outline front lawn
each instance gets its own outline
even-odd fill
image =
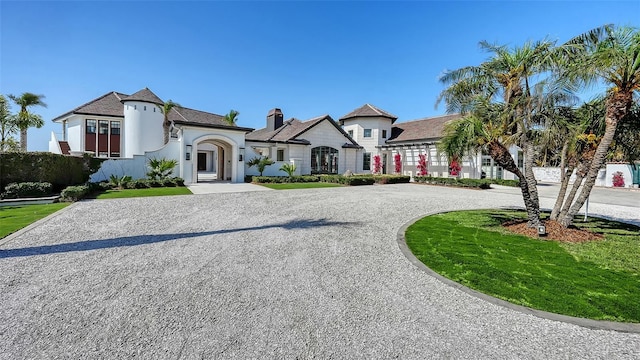
[[[141,197],[160,196],[179,195],[183,195],[192,194],[188,188],[184,187],[159,187],[157,188],[126,189],[120,190],[108,190],[96,196],[96,199],[109,199],[122,198]]]
[[[593,218],[585,224],[577,220],[575,226],[603,234],[605,239],[581,243],[562,243],[557,241],[541,240],[511,233],[502,227],[502,223],[523,217],[524,213],[504,210],[484,210],[453,212],[425,217],[409,227],[406,232],[406,241],[413,254],[428,267],[440,274],[467,287],[516,304],[551,312],[577,317],[624,322],[640,322],[640,240],[640,227],[606,220]]]
[[[0,238],[3,238],[12,233],[29,225],[34,222],[43,218],[69,205],[69,203],[54,203],[52,204],[44,204],[0,207]]]
[[[302,189],[317,188],[321,188],[340,187],[343,185],[339,184],[333,183],[313,182],[307,183],[260,183],[259,185],[269,188],[277,190]]]

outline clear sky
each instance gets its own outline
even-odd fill
[[[412,2],[328,1],[245,2],[199,1],[12,1],[0,0],[0,93],[17,95],[26,92],[44,94],[48,108],[34,108],[47,122],[43,129],[29,129],[29,151],[47,151],[51,131],[61,133],[60,125],[52,123],[51,119],[110,91],[131,94],[147,86],[163,100],[170,99],[184,106],[223,115],[233,108],[240,112],[238,125],[262,129],[268,109],[280,107],[287,118],[295,117],[303,120],[325,114],[337,119],[365,103],[371,103],[399,117],[403,121],[444,114],[444,104],[435,109],[435,100],[443,87],[437,80],[443,70],[478,64],[488,56],[477,48],[480,40],[514,46],[529,40],[548,38],[562,42],[585,31],[607,23],[640,26],[640,0],[628,1],[416,1]]]

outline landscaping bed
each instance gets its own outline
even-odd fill
[[[353,186],[379,184],[410,183],[410,177],[402,175],[387,175],[357,174],[349,176],[339,175],[314,175],[292,176],[247,176],[245,181],[259,184],[282,183],[309,183],[318,182],[339,184]]]
[[[640,323],[640,307],[636,306],[640,294],[640,227],[592,217],[586,224],[576,219],[576,226],[568,230],[572,235],[565,239],[554,240],[555,234],[542,239],[511,232],[513,225],[527,220],[523,211],[492,210],[443,213],[426,217],[411,225],[405,233],[407,245],[418,259],[434,271],[465,286],[512,303],[559,314],[592,319]],[[588,233],[595,234],[592,238],[575,241]]]
[[[450,178],[426,176],[415,176],[413,180],[417,183],[445,186],[451,186],[467,188],[486,189],[491,188],[491,184],[501,185],[505,186],[518,187],[519,181],[517,180],[491,179],[480,179],[458,178]]]

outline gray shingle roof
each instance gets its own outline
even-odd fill
[[[238,130],[247,132],[253,130],[252,128],[248,128],[230,125],[223,120],[223,116],[207,112],[177,106],[172,108],[169,114],[169,120],[177,124],[215,128],[221,128]]]
[[[343,120],[359,117],[379,117],[388,118],[392,120],[392,124],[397,118],[397,116],[393,115],[370,104],[366,104],[356,109],[349,113],[350,114],[345,115],[339,119],[341,124],[343,123]]]
[[[164,103],[160,98],[147,88],[145,88],[129,96],[124,97],[121,102],[128,101],[140,101],[147,102],[155,104],[162,106]]]
[[[342,128],[338,126],[334,120],[328,115],[325,115],[316,117],[303,122],[294,118],[285,121],[281,127],[275,130],[271,131],[265,128],[254,131],[246,135],[246,140],[249,141],[290,143],[301,144],[310,144],[309,141],[301,137],[304,133],[325,120],[330,122],[347,140],[343,147],[360,147]]]
[[[146,88],[131,95],[129,95],[112,91],[98,98],[92,100],[68,112],[53,119],[55,121],[70,115],[75,114],[102,116],[124,117],[124,110],[123,101],[143,101],[162,106],[163,102],[152,92]],[[232,129],[246,132],[254,130],[251,128],[239,127],[230,125],[223,120],[223,116],[202,111],[181,107],[174,107],[169,114],[169,120],[173,121],[178,124],[182,124],[203,127]]]
[[[442,137],[444,126],[447,122],[462,117],[458,114],[451,114],[442,116],[420,119],[396,124],[392,127],[391,136],[386,142],[390,144],[403,142],[436,140]]]
[[[73,114],[78,114],[102,116],[124,117],[124,109],[120,99],[127,96],[126,94],[118,93],[113,91],[108,93],[79,106],[76,108],[53,119],[55,121]]]

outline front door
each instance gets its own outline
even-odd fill
[[[205,171],[207,167],[206,166],[206,160],[207,158],[206,153],[198,153],[197,164],[197,170],[200,171]]]

